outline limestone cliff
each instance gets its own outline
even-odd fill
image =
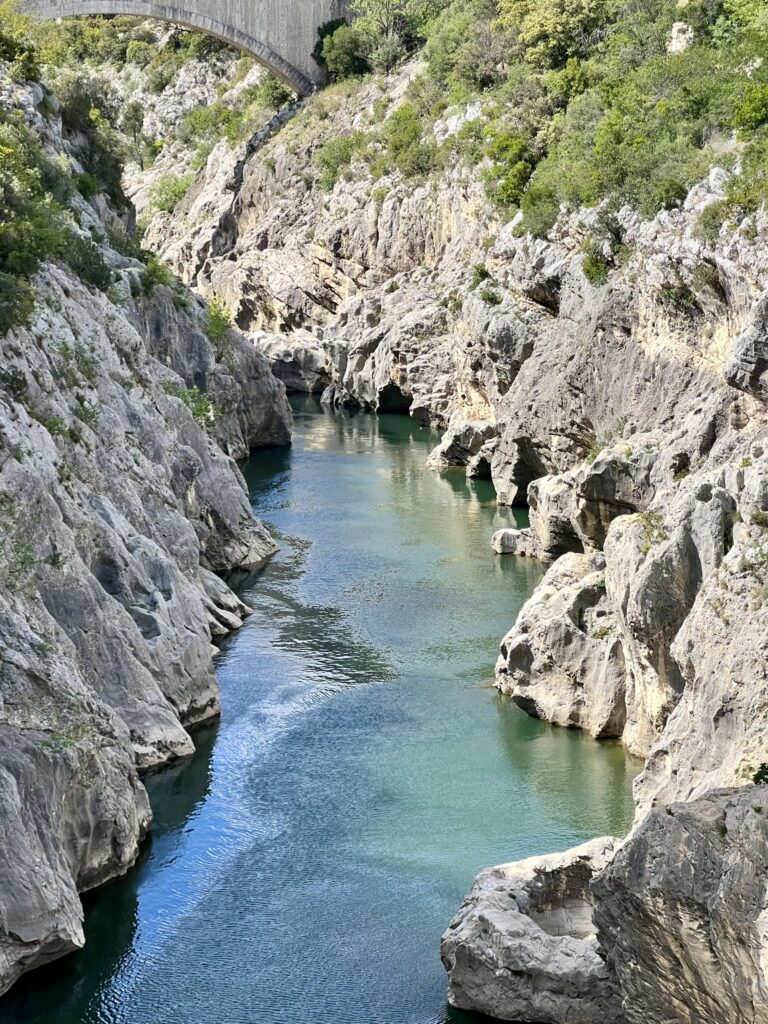
[[[71,200],[79,238],[96,238],[112,279],[107,291],[92,288],[61,263],[45,263],[35,277],[36,303],[28,323],[0,336],[0,850],[0,992],[24,972],[83,945],[80,894],[127,871],[151,822],[150,808],[138,772],[193,754],[189,729],[219,713],[212,641],[238,626],[249,612],[216,573],[259,562],[276,550],[270,535],[252,515],[242,475],[234,462],[257,444],[288,443],[292,421],[283,386],[272,375],[265,358],[234,331],[221,361],[206,335],[203,304],[178,284],[153,280],[151,268],[118,252],[106,238],[120,235],[118,220],[101,194],[88,202],[77,194]],[[77,168],[75,153],[63,133],[54,98],[35,83],[19,86],[2,77],[2,109],[20,114],[60,164]]]

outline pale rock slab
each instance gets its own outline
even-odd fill
[[[482,871],[442,939],[441,955],[449,977],[449,1001],[454,1007],[486,1013],[501,1020],[549,1024],[624,1024],[620,994],[616,980],[599,947],[593,922],[589,884],[593,876],[605,867],[618,845],[614,838],[599,838],[563,854],[535,857]]]

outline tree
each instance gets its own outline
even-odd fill
[[[294,99],[294,94],[290,88],[274,74],[267,72],[260,81],[258,87],[258,97],[266,108],[276,111]]]
[[[390,70],[405,54],[407,50],[423,40],[423,32],[427,24],[448,5],[448,0],[352,0],[351,10],[355,16],[354,27],[364,41],[368,59],[372,66],[381,70]]]
[[[499,0],[499,26],[517,31],[520,39],[526,48],[526,60],[540,66],[560,67],[571,57],[584,53],[589,47],[591,33],[600,25],[608,21],[613,5],[610,0]]]
[[[332,80],[337,81],[363,74],[370,68],[363,52],[363,42],[358,32],[354,27],[344,24],[323,39],[321,58]]]
[[[11,66],[11,78],[17,81],[37,79],[40,73],[37,57],[37,47],[32,35],[33,26],[30,19],[19,12],[16,0],[0,0],[0,60],[9,62]]]
[[[144,123],[144,106],[138,101],[132,101],[125,107],[121,123],[121,127],[124,133],[131,141],[135,157],[142,171],[144,170],[144,141],[142,135]]]
[[[217,361],[221,361],[228,353],[231,340],[231,333],[233,329],[233,323],[229,311],[220,299],[214,298],[207,308],[205,322],[205,332],[214,349]]]

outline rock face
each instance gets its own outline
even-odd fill
[[[441,954],[450,978],[449,1002],[458,1008],[479,1011],[502,1020],[548,1024],[591,1024],[595,1021],[623,1024],[620,992],[615,977],[600,952],[592,920],[590,881],[607,863],[618,841],[600,838],[563,854],[539,857],[493,868],[479,875],[455,919],[450,924],[442,939]]]
[[[317,341],[309,333],[295,332],[288,337],[260,332],[254,336],[254,344],[266,357],[275,377],[283,382],[288,392],[324,393],[331,383],[331,364],[327,353]]]
[[[587,730],[596,737],[622,736],[626,722],[624,657],[617,624],[606,595],[605,560],[602,555],[569,554],[558,560],[522,610],[513,629],[502,641],[498,670],[498,686],[530,714],[562,726],[576,726]]]
[[[0,993],[22,973],[83,945],[81,893],[122,874],[134,863],[152,815],[138,772],[193,754],[189,728],[219,714],[219,692],[213,669],[211,640],[239,626],[249,611],[214,573],[260,562],[276,550],[273,540],[252,514],[243,478],[234,461],[257,444],[287,443],[292,425],[283,385],[274,379],[265,358],[234,330],[220,361],[204,333],[204,309],[184,288],[161,285],[148,289],[143,266],[103,244],[103,256],[114,271],[108,294],[87,287],[68,268],[44,264],[34,282],[38,299],[32,323],[0,337],[0,849]],[[79,224],[86,238],[95,227],[104,238],[105,205],[100,196],[93,205],[76,198]],[[13,100],[36,128],[42,89],[16,87]],[[52,154],[67,161],[67,148],[51,115],[39,133]]]
[[[691,803],[675,804],[651,813],[592,885],[599,938],[621,983],[627,1024],[646,1024],[650,1021],[674,1021],[683,1024],[764,1024],[768,1019],[768,976],[765,953],[768,936],[766,859],[768,855],[768,794],[763,785],[735,791],[714,791]]]
[[[135,769],[159,765],[194,752],[187,728],[219,713],[219,697],[211,659],[211,638],[239,625],[247,611],[212,573],[260,561],[276,550],[270,536],[252,516],[240,472],[176,396],[184,381],[149,355],[149,347],[124,312],[59,268],[46,265],[38,283],[38,316],[32,327],[3,337],[0,388],[0,684],[0,780],[5,857],[0,868],[0,988],[5,989],[21,972],[83,944],[79,893],[126,871],[149,824],[149,807]],[[243,385],[273,408],[265,418],[287,437],[283,392],[262,361],[255,360],[259,372]],[[238,451],[245,435],[234,417],[232,446]]]

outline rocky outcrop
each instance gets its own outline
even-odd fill
[[[651,813],[592,885],[599,941],[608,953],[608,960],[620,982],[626,1024],[646,1024],[650,1021],[674,1021],[683,1024],[764,1024],[768,1019],[768,978],[765,955],[768,939],[766,859],[768,855],[768,794],[763,786],[733,791],[714,791],[694,802],[673,804]]]
[[[178,293],[167,287],[155,291],[134,307],[132,317],[142,336],[151,355],[183,380],[186,389],[196,388],[208,397],[215,411],[207,432],[229,456],[237,460],[244,459],[254,447],[261,445],[284,445],[290,442],[292,417],[284,386],[271,372],[270,361],[259,345],[247,342],[235,329],[229,332],[213,346],[205,333],[205,307],[201,301],[190,296],[179,309]],[[165,381],[172,388],[173,374]]]
[[[606,597],[605,560],[602,555],[569,554],[558,560],[522,610],[513,629],[502,641],[498,669],[498,687],[528,713],[559,725],[583,728],[597,738],[622,736],[626,722],[624,654],[618,633],[618,624]]]
[[[457,915],[442,938],[441,955],[450,978],[449,1003],[461,1009],[479,1011],[502,1020],[546,1024],[591,1024],[597,1020],[612,1024],[623,1024],[621,997],[615,975],[603,957],[592,921],[590,880],[606,866],[618,841],[599,838],[563,854],[537,857],[487,870],[479,875]]]
[[[322,346],[311,334],[297,331],[288,336],[275,335],[262,332],[257,333],[253,338],[255,346],[267,357],[274,377],[283,382],[288,392],[324,393],[331,383],[331,364],[327,353]]]

